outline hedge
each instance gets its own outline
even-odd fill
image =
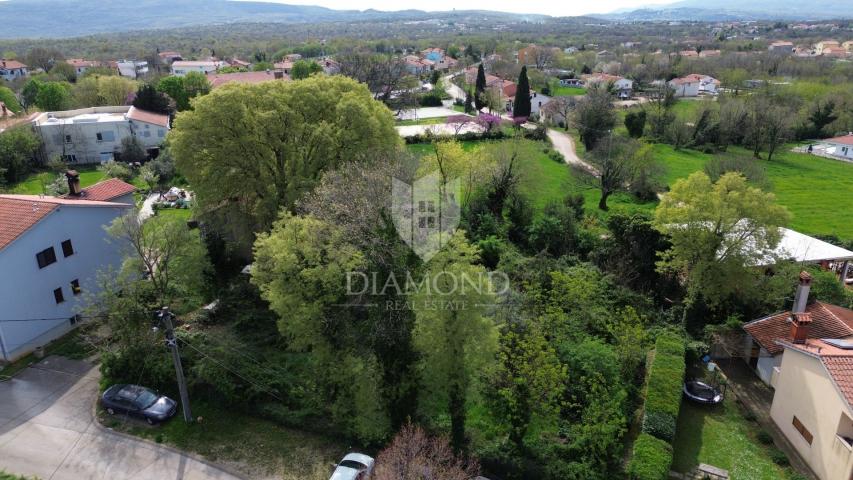
[[[676,422],[680,408],[685,368],[685,349],[683,339],[673,333],[665,332],[660,334],[656,340],[654,354],[649,365],[642,431],[663,440],[672,441],[675,431]]]
[[[673,458],[672,448],[669,443],[654,437],[646,433],[641,433],[634,444],[632,458],[628,466],[629,475],[632,480],[663,480],[667,479]]]

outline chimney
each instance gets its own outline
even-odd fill
[[[805,312],[808,301],[811,281],[812,279],[809,273],[805,271],[801,271],[799,275],[799,283],[797,287],[792,308],[792,313],[796,314]]]
[[[812,321],[811,317],[809,313],[792,313],[791,322],[792,320],[791,335],[793,344],[805,344],[808,337],[809,327]]]
[[[69,190],[69,196],[81,196],[81,190],[80,186],[79,175],[76,170],[68,170],[65,175],[67,179]]]

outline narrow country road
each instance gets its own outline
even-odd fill
[[[101,426],[93,417],[93,405],[98,392],[99,371],[89,363],[52,356],[28,368],[8,381],[0,383],[0,468],[16,474],[33,475],[43,480],[80,480],[84,479],[123,480],[135,479],[182,480],[239,480],[240,478],[213,465],[166,447],[113,432]]]
[[[598,177],[598,170],[592,165],[579,158],[576,152],[575,145],[573,138],[566,133],[553,129],[547,129],[547,135],[555,150],[562,154],[567,164],[571,166],[577,166]]]

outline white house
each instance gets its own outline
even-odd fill
[[[66,62],[74,68],[77,75],[79,76],[85,73],[89,68],[93,68],[101,66],[100,62],[77,58],[75,59],[67,59]]]
[[[669,87],[673,89],[676,97],[695,97],[699,95],[700,87],[700,79],[695,76],[688,75],[688,76],[673,79],[668,82]]]
[[[19,78],[23,78],[28,76],[28,69],[27,65],[15,60],[0,59],[0,77],[7,81],[12,81]]]
[[[134,187],[111,179],[109,186],[99,184],[80,191],[76,173],[72,171],[68,176],[70,184],[77,184],[77,194],[62,198],[33,195],[0,195],[0,306],[0,361],[13,361],[69,331],[79,320],[84,307],[84,293],[96,293],[99,287],[97,280],[98,272],[120,267],[122,258],[118,243],[107,242],[108,234],[103,227],[132,208],[132,203],[125,203]]]
[[[196,72],[204,74],[215,72],[223,62],[211,61],[188,61],[180,60],[178,61],[174,61],[171,65],[171,73],[176,76],[184,76],[191,72]]]
[[[33,127],[43,140],[45,154],[50,158],[57,156],[72,164],[101,163],[115,159],[115,154],[120,150],[122,139],[131,136],[135,136],[143,148],[152,156],[158,153],[169,129],[169,117],[165,115],[144,111],[131,106],[118,106],[114,107],[95,107],[66,111],[41,113],[32,120]]]
[[[116,62],[116,67],[120,75],[128,78],[135,79],[143,77],[149,73],[149,67],[147,61],[120,60]]]
[[[785,352],[770,411],[771,418],[819,480],[843,480],[853,478],[853,374],[853,344],[848,340],[825,338],[797,341],[779,341]]]
[[[633,81],[624,77],[602,73],[581,75],[581,80],[588,86],[600,85],[605,86],[612,84],[616,94],[619,98],[626,99],[631,97],[633,88]]]
[[[811,281],[811,275],[802,271],[791,310],[770,315],[744,324],[743,328],[746,333],[744,348],[744,357],[748,364],[754,369],[761,380],[769,386],[775,387],[782,367],[784,349],[780,341],[796,341],[819,338],[853,338],[853,311],[842,307],[821,302],[808,303]]]
[[[822,143],[827,144],[826,153],[831,155],[849,160],[853,160],[853,133],[849,133],[846,135],[822,140]]]

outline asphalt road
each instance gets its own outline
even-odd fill
[[[49,357],[41,362],[24,370],[9,381],[0,383],[0,468],[16,474],[34,475],[43,480],[125,479],[190,480],[236,480],[240,478],[224,471],[215,466],[163,446],[115,433],[99,425],[93,417],[93,403],[98,392],[99,372],[88,363],[56,357]]]

